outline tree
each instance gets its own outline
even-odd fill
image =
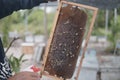
[[[3,33],[2,31],[3,35],[3,44],[4,42],[3,46],[6,47],[8,46],[8,35],[10,27],[9,25],[11,24],[11,16],[6,17],[3,21],[4,22],[2,28]]]

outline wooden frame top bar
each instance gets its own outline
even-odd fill
[[[95,10],[95,11],[99,9],[95,7],[94,7],[81,4],[71,2],[65,1],[60,1],[63,3],[72,5],[84,8],[91,10]]]

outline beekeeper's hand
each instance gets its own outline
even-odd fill
[[[21,72],[16,74],[8,79],[9,80],[40,80],[40,75],[38,73],[25,71],[23,72]]]

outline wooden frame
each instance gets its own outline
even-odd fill
[[[84,46],[82,55],[78,69],[78,71],[76,75],[75,80],[79,80],[78,79],[82,65],[82,64],[84,57],[85,53],[88,43],[90,37],[93,27],[95,20],[97,14],[98,8],[93,7],[85,5],[75,3],[66,1],[60,1],[57,11],[55,19],[53,26],[53,29],[52,29],[50,37],[46,48],[43,62],[41,75],[45,75],[51,77],[55,80],[63,80],[59,78],[54,76],[48,75],[50,74],[45,74],[44,71],[45,65],[47,60],[48,54],[50,48],[50,44],[51,44],[54,33],[57,23],[61,9],[63,4],[70,4],[68,5],[76,6],[90,10],[91,10],[93,11],[93,15],[92,20],[89,27],[90,27],[90,30],[88,32],[85,43],[85,46]]]

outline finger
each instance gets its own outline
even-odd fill
[[[41,78],[31,75],[26,75],[28,76],[21,77],[20,80],[39,80]]]
[[[40,78],[39,78],[32,77],[32,78],[27,79],[29,80],[40,80]]]
[[[33,77],[39,78],[40,77],[38,73],[32,72],[31,71],[30,76]]]
[[[22,80],[40,80],[40,78],[26,78],[24,79],[19,79]]]

